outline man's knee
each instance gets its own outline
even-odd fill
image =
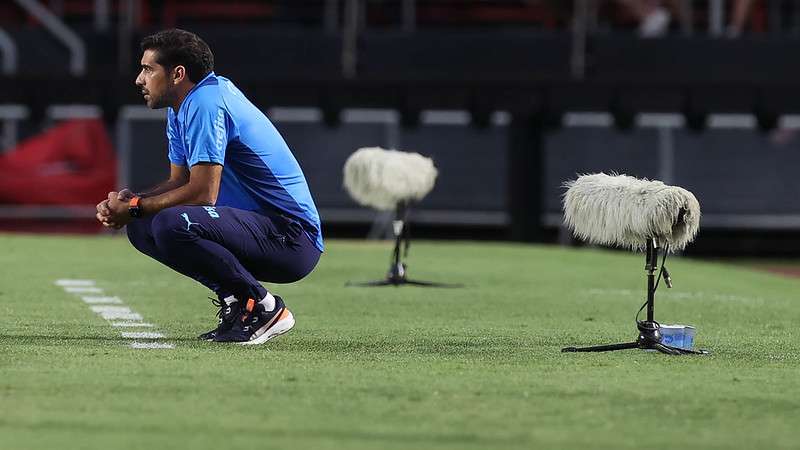
[[[131,244],[138,250],[146,253],[145,249],[149,248],[149,242],[152,238],[150,231],[150,221],[146,219],[139,219],[131,222],[126,226],[126,234]]]
[[[152,220],[152,232],[155,242],[160,245],[169,243],[173,241],[193,237],[196,230],[192,230],[201,224],[192,221],[190,208],[181,207],[171,207],[163,210],[157,213]]]

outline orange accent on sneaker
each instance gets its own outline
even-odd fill
[[[245,322],[253,311],[255,307],[256,303],[254,299],[248,299],[248,300],[245,307],[246,312],[242,316],[240,321]]]
[[[283,319],[287,317],[289,315],[289,311],[288,308],[283,308],[282,312],[281,313],[278,318],[278,321]]]

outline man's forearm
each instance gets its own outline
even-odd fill
[[[182,205],[214,205],[216,198],[211,198],[203,188],[199,189],[191,184],[184,184],[174,189],[155,195],[142,198],[140,202],[144,214],[149,215],[154,214],[162,210],[173,206]]]
[[[143,214],[148,215],[155,214],[164,209],[180,205],[194,205],[211,206],[216,203],[221,181],[222,165],[210,163],[197,163],[188,171],[180,166],[172,165],[170,179],[144,195],[139,202]]]
[[[143,198],[156,196],[175,189],[187,183],[187,180],[177,179],[171,179],[160,183],[147,190],[141,192],[136,194],[138,196]]]

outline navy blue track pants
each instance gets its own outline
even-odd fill
[[[288,283],[296,281],[308,275],[316,266],[321,254],[298,221],[281,216],[269,216],[228,207],[214,207],[182,205],[165,209],[152,216],[136,219],[127,225],[127,236],[136,249],[177,271],[196,280],[215,292],[221,298],[231,295],[241,299],[247,298],[262,299],[267,291],[257,280],[276,283]]]

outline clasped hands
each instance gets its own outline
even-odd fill
[[[97,204],[97,212],[96,217],[103,226],[115,229],[119,229],[128,224],[132,219],[129,213],[129,202],[135,195],[130,189],[124,189],[118,192],[113,191],[108,193],[108,198]]]

